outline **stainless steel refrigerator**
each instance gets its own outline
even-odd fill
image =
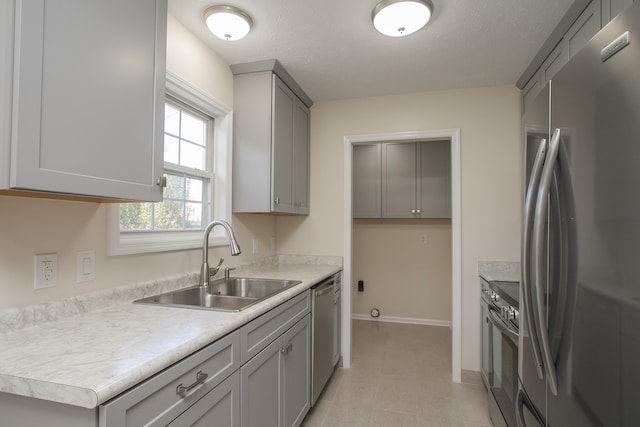
[[[524,214],[522,259],[521,313],[519,349],[519,388],[516,406],[518,424],[522,426],[584,427],[599,426],[640,426],[640,2],[636,1],[602,30],[552,78],[543,92],[525,112],[524,120],[527,186]]]

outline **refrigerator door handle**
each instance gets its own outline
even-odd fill
[[[527,189],[524,212],[523,242],[521,259],[522,271],[523,303],[526,311],[525,322],[525,326],[529,333],[533,357],[534,355],[535,368],[539,379],[543,379],[543,366],[539,340],[532,306],[533,298],[531,287],[531,268],[530,264],[531,252],[531,241],[532,223],[534,216],[534,210],[535,206],[534,202],[537,192],[547,150],[547,139],[542,139],[539,144],[533,165]]]
[[[540,427],[545,425],[545,424],[534,408],[532,404],[529,399],[521,388],[519,387],[516,398],[516,417],[517,427],[537,427],[535,426],[527,426],[524,414],[524,408],[526,407],[531,415],[534,417]]]
[[[560,129],[556,129],[553,133],[549,146],[547,158],[542,171],[540,186],[537,197],[533,226],[533,253],[532,270],[534,274],[533,279],[533,288],[535,292],[535,308],[538,312],[538,329],[544,367],[547,375],[547,383],[552,394],[556,396],[558,392],[557,375],[551,349],[550,340],[546,322],[546,316],[542,316],[542,310],[545,305],[546,293],[543,278],[546,278],[546,267],[545,260],[546,252],[544,248],[545,228],[547,217],[549,195],[554,172],[558,159],[560,140]]]

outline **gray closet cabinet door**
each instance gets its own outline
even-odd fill
[[[415,143],[400,142],[398,143],[385,143],[382,147],[382,218],[415,218],[416,202],[416,175],[417,177],[416,147]]]
[[[378,143],[373,144],[353,145],[353,188],[352,192],[353,196],[353,218],[381,218],[381,159],[382,145]]]
[[[286,350],[281,353],[283,364],[283,399],[282,403],[285,427],[299,426],[302,422],[310,407],[311,368],[310,349],[311,341],[310,318],[311,314],[308,314],[282,336],[282,348]]]
[[[418,200],[417,217],[422,218],[451,218],[451,166],[450,141],[429,141],[418,143],[419,159],[418,184]]]
[[[10,188],[116,198],[153,201],[162,200],[162,188],[155,183],[163,175],[163,127],[167,0],[113,0],[109,1],[57,0],[54,7],[45,7],[45,0],[17,0],[15,21],[13,132],[11,143]]]

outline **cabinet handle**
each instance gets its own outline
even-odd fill
[[[163,187],[163,188],[167,186],[167,180],[166,176],[160,176],[156,181],[156,185],[159,186]]]
[[[420,214],[421,212],[421,210],[419,209],[415,211],[417,212],[415,213]]]
[[[281,349],[281,353],[286,354],[290,353],[292,350],[292,343],[290,343]]]
[[[208,378],[208,374],[201,371],[198,371],[196,375],[196,381],[190,385],[186,387],[181,384],[176,387],[176,394],[182,396],[180,397],[185,397],[188,392],[199,385],[203,383]]]
[[[414,209],[412,209],[411,212],[412,214],[416,214],[416,210]]]
[[[279,203],[279,197],[275,197],[274,202],[275,205],[278,205]]]

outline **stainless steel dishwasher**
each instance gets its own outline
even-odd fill
[[[312,354],[311,405],[313,406],[330,378],[339,359],[340,308],[340,272],[316,284],[312,289]]]

